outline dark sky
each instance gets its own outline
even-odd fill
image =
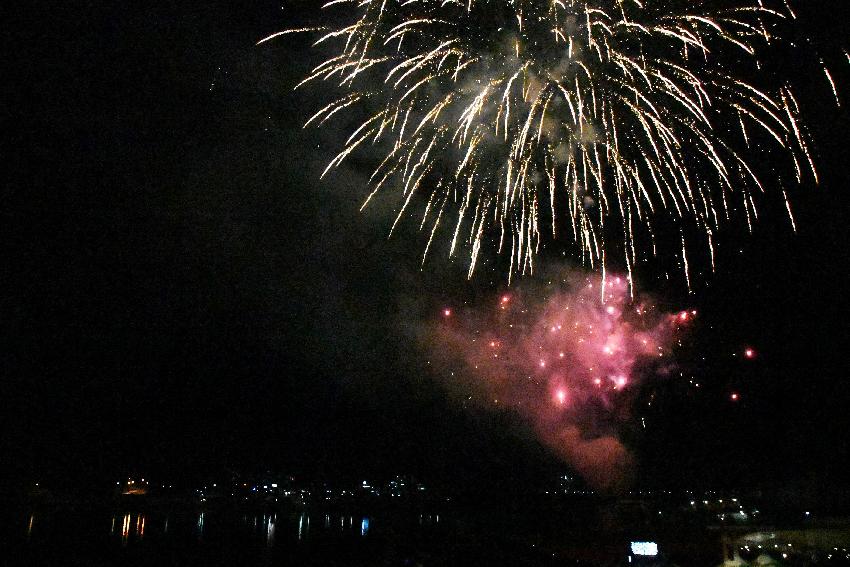
[[[423,356],[399,328],[399,321],[418,319],[439,297],[454,302],[499,290],[504,282],[486,271],[467,284],[462,267],[435,261],[419,272],[420,239],[386,238],[389,217],[379,207],[359,214],[363,176],[355,162],[322,183],[317,177],[332,154],[333,133],[300,130],[315,104],[309,91],[289,92],[313,61],[296,39],[260,49],[253,42],[297,20],[299,9],[269,2],[247,5],[219,2],[148,7],[76,6],[19,15],[7,24],[14,71],[3,82],[4,166],[2,319],[2,451],[17,476],[28,479],[91,475],[102,480],[134,472],[187,479],[224,470],[269,468],[324,475],[412,472],[431,478],[537,478],[559,467],[512,416],[461,411],[422,365]],[[643,483],[832,482],[848,477],[848,296],[848,116],[823,95],[821,71],[788,61],[816,140],[822,184],[794,192],[796,236],[778,207],[767,207],[752,236],[730,230],[722,244],[717,274],[703,276],[691,295],[647,276],[647,287],[673,305],[694,305],[703,315],[684,359],[707,386],[698,396],[668,384],[651,428],[636,442]],[[801,9],[802,26],[825,52],[850,107],[850,66],[836,46],[847,36],[848,8],[838,1]],[[748,344],[758,349],[758,359],[747,366],[730,357]],[[726,402],[732,389],[743,397],[737,405]]]

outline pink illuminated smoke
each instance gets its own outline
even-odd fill
[[[455,370],[462,367],[469,380],[457,383],[459,373],[454,373],[455,386],[468,389],[465,398],[487,405],[497,400],[499,408],[511,407],[528,420],[542,442],[576,469],[594,488],[613,492],[627,485],[633,458],[616,433],[629,418],[631,396],[644,380],[670,365],[669,354],[680,329],[691,324],[696,311],[663,312],[646,300],[632,301],[625,277],[608,277],[604,283],[599,276],[575,276],[568,273],[557,283],[540,288],[528,283],[511,293],[494,297],[488,306],[455,311],[451,320],[444,318],[435,326],[434,352]]]

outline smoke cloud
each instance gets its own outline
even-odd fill
[[[689,311],[665,312],[646,297],[632,298],[626,278],[614,276],[602,277],[566,269],[547,283],[524,281],[515,289],[477,304],[459,307],[445,306],[431,325],[426,339],[451,391],[463,396],[465,403],[496,409],[508,408],[527,419],[541,442],[576,470],[594,489],[615,492],[628,486],[635,459],[618,432],[631,420],[633,400],[643,382],[670,369],[672,349],[682,331],[697,313]]]

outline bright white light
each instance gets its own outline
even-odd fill
[[[631,550],[633,555],[640,556],[656,556],[658,553],[658,547],[656,542],[631,542]]]

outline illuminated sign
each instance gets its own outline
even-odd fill
[[[658,553],[658,546],[656,542],[631,542],[631,551],[633,555],[640,556],[656,556]]]

